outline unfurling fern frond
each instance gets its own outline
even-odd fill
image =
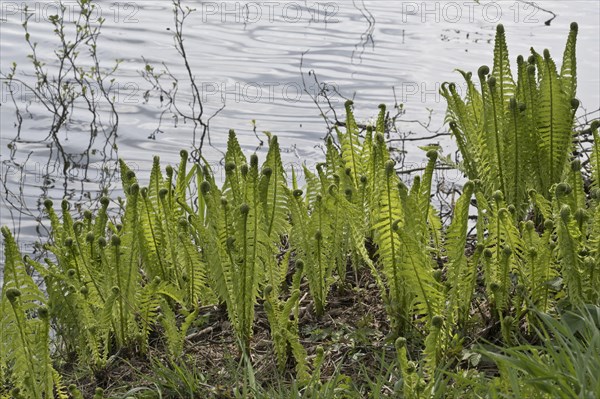
[[[427,372],[433,375],[436,371],[445,351],[444,334],[444,321],[443,317],[439,315],[434,315],[428,323],[429,332],[424,342],[424,363]]]
[[[395,346],[397,362],[402,376],[402,388],[403,396],[407,399],[417,399],[421,397],[420,393],[421,387],[418,386],[422,382],[418,372],[416,363],[408,360],[407,341],[404,337],[398,337],[395,342]]]
[[[2,315],[6,315],[4,306],[8,306],[5,296],[7,290],[13,288],[19,290],[19,301],[23,310],[27,312],[45,302],[45,298],[36,284],[28,273],[16,243],[12,234],[8,228],[4,226],[0,229],[4,240],[4,251],[5,261],[3,269],[2,290],[3,310]]]

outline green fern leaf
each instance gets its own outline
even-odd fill
[[[342,153],[342,157],[346,168],[350,168],[352,180],[356,183],[359,181],[360,174],[364,173],[364,168],[361,162],[361,152],[362,147],[360,141],[359,130],[353,115],[352,106],[353,102],[349,100],[345,102],[346,116],[346,133],[342,134],[339,129],[336,128],[338,139],[341,145]]]
[[[536,58],[537,68],[540,73],[540,97],[538,119],[537,124],[541,141],[540,145],[544,154],[545,164],[548,165],[547,180],[550,184],[558,182],[562,177],[566,162],[572,148],[572,116],[569,106],[571,99],[567,98],[556,70],[556,66],[550,56],[548,51],[544,51],[544,59],[532,50]]]
[[[577,80],[576,77],[576,43],[578,31],[578,27],[577,23],[571,23],[570,27],[570,31],[565,48],[563,56],[563,60],[560,74],[567,97],[571,99],[576,97]]]
[[[467,269],[469,266],[465,250],[467,242],[468,221],[470,202],[474,192],[474,184],[471,182],[467,182],[464,187],[463,193],[457,202],[454,211],[454,215],[446,236],[446,246],[448,249],[447,280],[450,286],[450,290],[448,294],[449,320],[450,326],[456,321],[464,322],[467,318],[473,292],[469,289],[472,284],[471,279],[477,274]]]
[[[510,67],[509,59],[504,26],[500,24],[497,25],[494,50],[494,66],[491,75],[496,81],[497,89],[499,97],[498,112],[499,114],[504,115],[508,109],[510,99],[516,95],[515,90],[515,86]]]

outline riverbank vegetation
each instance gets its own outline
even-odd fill
[[[156,155],[146,187],[122,159],[119,172],[124,197],[102,198],[98,209],[75,212],[68,201],[43,203],[51,228],[47,258],[40,262],[20,252],[9,228],[2,227],[6,259],[0,307],[0,396],[19,398],[178,398],[281,397],[334,398],[393,397],[416,398],[514,397],[591,398],[600,395],[600,149],[597,120],[585,129],[593,139],[587,152],[577,151],[572,141],[576,99],[576,24],[572,24],[560,71],[548,51],[518,58],[516,74],[511,73],[503,26],[497,28],[493,68],[480,67],[478,90],[470,73],[461,72],[469,88],[463,97],[452,83],[443,85],[442,93],[448,102],[448,122],[462,158],[456,165],[467,176],[448,223],[443,223],[431,195],[436,165],[450,163],[437,146],[424,148],[428,164],[410,185],[399,178],[384,137],[386,106],[381,104],[376,122],[361,129],[354,118],[352,101],[345,102],[346,122],[325,139],[325,158],[315,169],[284,170],[277,135],[267,134],[268,152],[265,159],[243,153],[233,130],[229,134],[222,182],[208,163],[182,150],[179,165],[164,167]]]

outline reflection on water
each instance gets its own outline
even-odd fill
[[[367,124],[376,114],[380,103],[388,104],[392,145],[398,146],[406,170],[418,169],[424,158],[418,144],[440,143],[447,154],[455,151],[443,129],[444,102],[437,92],[442,81],[461,81],[453,68],[476,70],[482,63],[490,64],[495,24],[505,23],[513,63],[518,54],[527,54],[531,45],[538,49],[549,48],[556,59],[560,59],[571,21],[579,21],[579,94],[584,112],[597,112],[587,117],[598,117],[600,82],[600,51],[598,47],[600,4],[597,0],[536,2],[541,7],[558,15],[546,26],[552,15],[523,1],[429,2],[362,0],[327,2],[288,1],[282,2],[182,2],[181,12],[187,12],[186,5],[196,8],[185,20],[182,36],[189,64],[183,62],[176,40],[178,32],[171,2],[147,1],[100,2],[88,18],[94,27],[105,17],[100,37],[88,32],[95,42],[82,42],[79,58],[62,70],[63,81],[50,81],[45,102],[35,95],[40,76],[27,57],[31,52],[22,25],[29,14],[28,29],[42,67],[55,72],[60,68],[54,51],[61,48],[49,17],[58,11],[55,1],[2,3],[1,72],[9,75],[12,61],[17,62],[16,81],[2,87],[1,132],[3,196],[0,223],[16,227],[22,244],[31,243],[42,231],[39,222],[41,197],[69,198],[82,204],[97,197],[98,193],[115,187],[115,157],[122,156],[144,181],[155,153],[160,155],[164,164],[177,162],[180,148],[198,148],[205,137],[202,155],[218,169],[229,128],[234,128],[245,150],[262,152],[262,130],[278,134],[287,165],[322,159],[321,140],[343,118],[343,105],[346,98],[354,99],[358,119]],[[67,2],[64,11],[70,37],[77,34],[72,24],[80,18],[74,2]],[[462,177],[455,171],[441,171],[448,185]],[[71,100],[73,88],[89,87],[86,93]],[[57,119],[52,104],[63,106]],[[22,8],[23,4],[33,5],[28,14]],[[89,54],[93,44],[98,58]]]

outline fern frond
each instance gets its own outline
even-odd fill
[[[317,164],[317,171],[320,179],[321,179],[323,187],[327,187],[331,183],[333,183],[340,178],[343,173],[344,167],[344,161],[341,154],[333,140],[333,136],[329,135],[326,139],[325,150],[325,162],[323,163]]]
[[[467,318],[473,292],[469,289],[472,284],[471,280],[476,274],[466,269],[470,266],[465,252],[465,248],[467,243],[468,221],[470,202],[474,192],[474,184],[471,182],[467,182],[464,187],[463,193],[456,203],[453,218],[446,235],[446,244],[448,260],[447,269],[447,280],[450,286],[450,290],[448,294],[449,324],[453,326],[454,320],[462,324]]]
[[[572,99],[576,97],[577,80],[576,77],[576,43],[578,31],[578,24],[574,22],[570,26],[570,31],[563,55],[563,58],[560,76],[563,83],[563,87],[568,98]]]
[[[408,230],[399,228],[396,232],[400,238],[402,245],[400,262],[398,271],[401,277],[406,283],[409,291],[414,297],[414,312],[417,317],[425,317],[429,322],[437,315],[441,314],[444,301],[443,293],[441,285],[434,279],[433,274],[432,260],[427,250],[424,242],[419,240],[419,237],[412,234],[408,235]]]
[[[398,188],[398,179],[395,173],[393,161],[389,160],[386,164],[385,173],[385,179],[382,183],[382,188],[378,194],[379,209],[377,211],[373,229],[375,233],[374,240],[378,247],[378,253],[389,292],[390,312],[399,315],[409,309],[406,300],[406,285],[400,274],[400,268],[402,244],[400,238],[396,233],[403,218],[402,210]],[[409,320],[399,320],[400,324],[397,328],[403,329],[402,323]]]
[[[200,301],[209,301],[212,297],[209,286],[206,282],[207,267],[201,258],[201,254],[198,249],[192,241],[191,236],[188,230],[189,224],[185,218],[181,218],[179,222],[179,230],[177,248],[178,262],[183,271],[186,302],[193,308],[197,307]]]
[[[525,114],[520,122],[522,138],[515,145],[523,147],[527,163],[524,168],[524,172],[531,175],[527,180],[530,186],[543,193],[547,183],[544,174],[544,159],[542,151],[540,147],[541,138],[540,133],[537,128],[539,107],[539,89],[537,85],[535,63],[526,62],[521,55],[517,58],[518,70],[518,89],[517,98],[519,102],[519,108],[524,107]]]
[[[329,214],[330,210],[327,206],[327,200],[318,195],[315,201],[313,209],[308,226],[308,237],[307,246],[304,250],[308,255],[305,271],[309,284],[309,288],[314,300],[316,313],[319,317],[323,315],[329,289],[333,281],[331,275],[333,268],[333,263],[332,254],[334,250],[331,244],[331,240],[334,233],[329,220]]]
[[[590,162],[592,170],[592,175],[591,173],[592,180],[591,184],[593,188],[600,189],[600,135],[598,131],[598,127],[600,124],[598,120],[594,120],[591,124],[590,128],[592,132],[593,142],[590,158]]]
[[[462,73],[468,83],[469,95],[473,98],[468,105],[462,100],[456,90],[456,84],[444,82],[441,87],[440,93],[446,99],[448,106],[446,120],[449,124],[451,132],[463,157],[462,162],[466,173],[471,179],[478,179],[478,165],[480,157],[481,147],[478,132],[480,128],[478,125],[481,117],[481,104],[477,104],[476,101],[481,102],[481,96],[474,87],[470,79],[470,75]]]
[[[510,99],[516,95],[515,90],[515,86],[510,67],[509,59],[504,26],[500,24],[497,25],[494,50],[494,65],[492,71],[491,76],[495,78],[499,96],[498,113],[504,115],[508,109]]]
[[[352,109],[353,102],[349,100],[345,102],[346,118],[346,131],[344,135],[336,128],[338,139],[341,145],[342,157],[346,168],[350,169],[353,182],[356,184],[359,180],[360,175],[365,172],[361,160],[361,156],[362,148],[359,135],[359,130],[354,117]]]
[[[506,162],[503,157],[504,153],[504,117],[503,94],[499,89],[499,83],[494,77],[490,77],[485,83],[487,87],[487,101],[484,101],[484,127],[487,149],[487,154],[489,165],[487,165],[485,182],[489,185],[488,191],[492,192],[496,190],[500,190],[506,192],[507,179],[506,168]]]
[[[206,205],[206,218],[207,226],[204,225],[199,217],[192,217],[192,233],[203,249],[203,257],[207,266],[207,273],[212,287],[218,298],[226,304],[229,319],[234,327],[239,331],[239,313],[238,308],[240,304],[236,301],[237,295],[237,287],[235,281],[235,276],[237,272],[235,268],[236,259],[234,255],[234,236],[230,234],[229,227],[233,220],[231,205],[226,199],[221,197],[221,193],[217,187],[207,181],[203,181],[200,187],[201,194]]]
[[[238,277],[236,299],[240,304],[241,311],[239,337],[244,345],[244,350],[248,350],[249,341],[252,335],[252,328],[254,317],[254,306],[258,293],[258,289],[264,275],[266,259],[270,254],[268,250],[267,237],[264,227],[264,218],[262,205],[260,201],[260,196],[258,178],[258,158],[254,153],[251,158],[250,167],[246,177],[245,186],[245,201],[236,211],[238,224],[235,233],[239,256],[238,271],[234,277]]]
[[[561,274],[565,282],[570,302],[574,304],[580,304],[584,303],[584,292],[582,278],[583,262],[580,255],[581,243],[581,233],[577,226],[576,222],[571,215],[571,209],[567,204],[563,204],[556,218],[557,224],[557,240],[561,269]]]
[[[521,270],[521,260],[519,256],[523,251],[523,243],[513,217],[507,209],[501,192],[497,191],[494,195],[494,201],[485,208],[488,214],[487,235],[485,242],[488,254],[484,258],[485,265],[484,274],[489,295],[494,298],[495,304],[499,311],[504,311],[510,307],[510,294],[512,290],[511,273],[515,270]],[[476,197],[481,207],[485,202],[480,193],[476,193]]]
[[[22,292],[17,288],[11,287],[3,291],[3,300],[7,302],[6,311],[11,313],[10,319],[11,323],[7,325],[3,326],[11,339],[11,344],[8,348],[11,353],[8,358],[3,358],[3,362],[10,362],[14,363],[12,369],[13,378],[17,386],[23,390],[27,397],[38,399],[44,398],[45,385],[43,381],[40,387],[39,370],[36,363],[36,336],[34,333],[35,326],[33,321],[28,321],[25,309],[21,305],[20,297]],[[9,343],[2,342],[3,346]]]
[[[54,242],[58,243],[63,241],[65,236],[63,232],[62,225],[56,213],[53,208],[53,201],[47,198],[44,202],[44,206],[47,216],[50,220],[51,226],[51,233],[50,237]]]
[[[287,184],[285,171],[283,167],[277,136],[272,136],[269,141],[269,151],[265,162],[262,167],[262,175],[260,183],[261,189],[261,196],[263,205],[266,224],[266,232],[273,242],[279,242],[281,237],[288,231],[288,211],[287,207],[288,199],[286,190]]]
[[[1,231],[4,241],[4,253],[5,261],[3,269],[2,290],[3,312],[4,310],[7,289],[17,289],[20,293],[19,301],[22,308],[26,312],[35,308],[46,301],[44,296],[29,274],[24,263],[17,245],[11,232],[6,226],[2,226]]]
[[[545,163],[548,169],[547,174],[547,181],[552,184],[560,181],[569,155],[572,148],[572,116],[570,107],[571,99],[567,98],[554,62],[550,56],[549,52],[545,49],[543,59],[532,50],[536,56],[537,68],[540,73],[540,97],[538,119],[537,123],[541,141],[540,145],[544,154]]]
[[[525,223],[522,235],[524,244],[523,263],[523,267],[520,278],[525,280],[522,284],[528,288],[528,293],[532,303],[539,309],[545,312],[551,304],[549,285],[550,280],[556,277],[556,271],[554,268],[554,261],[550,244],[552,242],[553,228],[546,228],[541,237],[535,230],[535,226],[532,220]]]
[[[306,182],[305,189],[306,193],[305,198],[305,203],[307,207],[311,207],[313,205],[317,195],[321,193],[323,189],[320,181],[315,174],[308,169],[304,163],[303,165],[303,169],[305,181]]]
[[[189,187],[189,180],[191,175],[188,175],[187,169],[188,153],[186,150],[180,150],[180,161],[177,173],[177,177],[175,187],[175,197],[180,199],[185,200],[187,187]],[[192,167],[191,172],[193,176],[194,171]]]
[[[233,207],[241,205],[243,198],[242,183],[244,179],[242,171],[243,168],[247,167],[247,160],[236,137],[234,130],[230,130],[229,134],[225,159],[226,178],[223,190]]]
[[[154,200],[151,195],[151,188],[155,183],[151,182],[150,188],[142,188],[141,193],[139,216],[140,227],[139,230],[141,234],[140,240],[140,244],[143,249],[141,255],[147,267],[147,271],[151,279],[157,276],[165,280],[169,279],[168,265],[166,263],[165,239],[163,225],[157,207],[158,203],[158,191]]]
[[[439,315],[435,315],[428,324],[429,332],[424,342],[424,352],[423,350],[425,368],[430,375],[434,375],[443,355],[445,348],[443,340],[443,331],[444,319]]]
[[[121,297],[129,303],[129,307],[136,311],[135,290],[139,283],[139,254],[140,250],[139,245],[140,230],[138,206],[139,198],[139,186],[134,182],[130,187],[128,200],[126,210],[123,219],[123,226],[120,238],[121,245],[115,245],[116,249],[122,251],[121,259],[123,261],[121,270],[117,277],[120,281]]]
[[[519,218],[521,218],[525,212],[526,200],[526,187],[529,176],[527,172],[527,166],[530,158],[526,152],[529,147],[527,145],[530,141],[527,135],[528,131],[524,111],[517,103],[516,99],[512,97],[509,102],[506,118],[507,122],[505,126],[504,134],[505,138],[503,148],[504,159],[503,163],[506,167],[507,179],[504,193],[509,204],[513,204],[516,208]]]
[[[155,277],[150,283],[143,287],[137,294],[137,303],[139,303],[140,327],[140,338],[141,350],[144,354],[148,349],[148,338],[153,328],[159,317],[159,311],[162,298],[157,293],[158,287],[161,282],[160,277]]]
[[[122,159],[119,159],[119,165],[120,169],[119,170],[123,189],[126,194],[128,193],[131,185],[138,182],[134,171],[130,169],[126,162]]]

